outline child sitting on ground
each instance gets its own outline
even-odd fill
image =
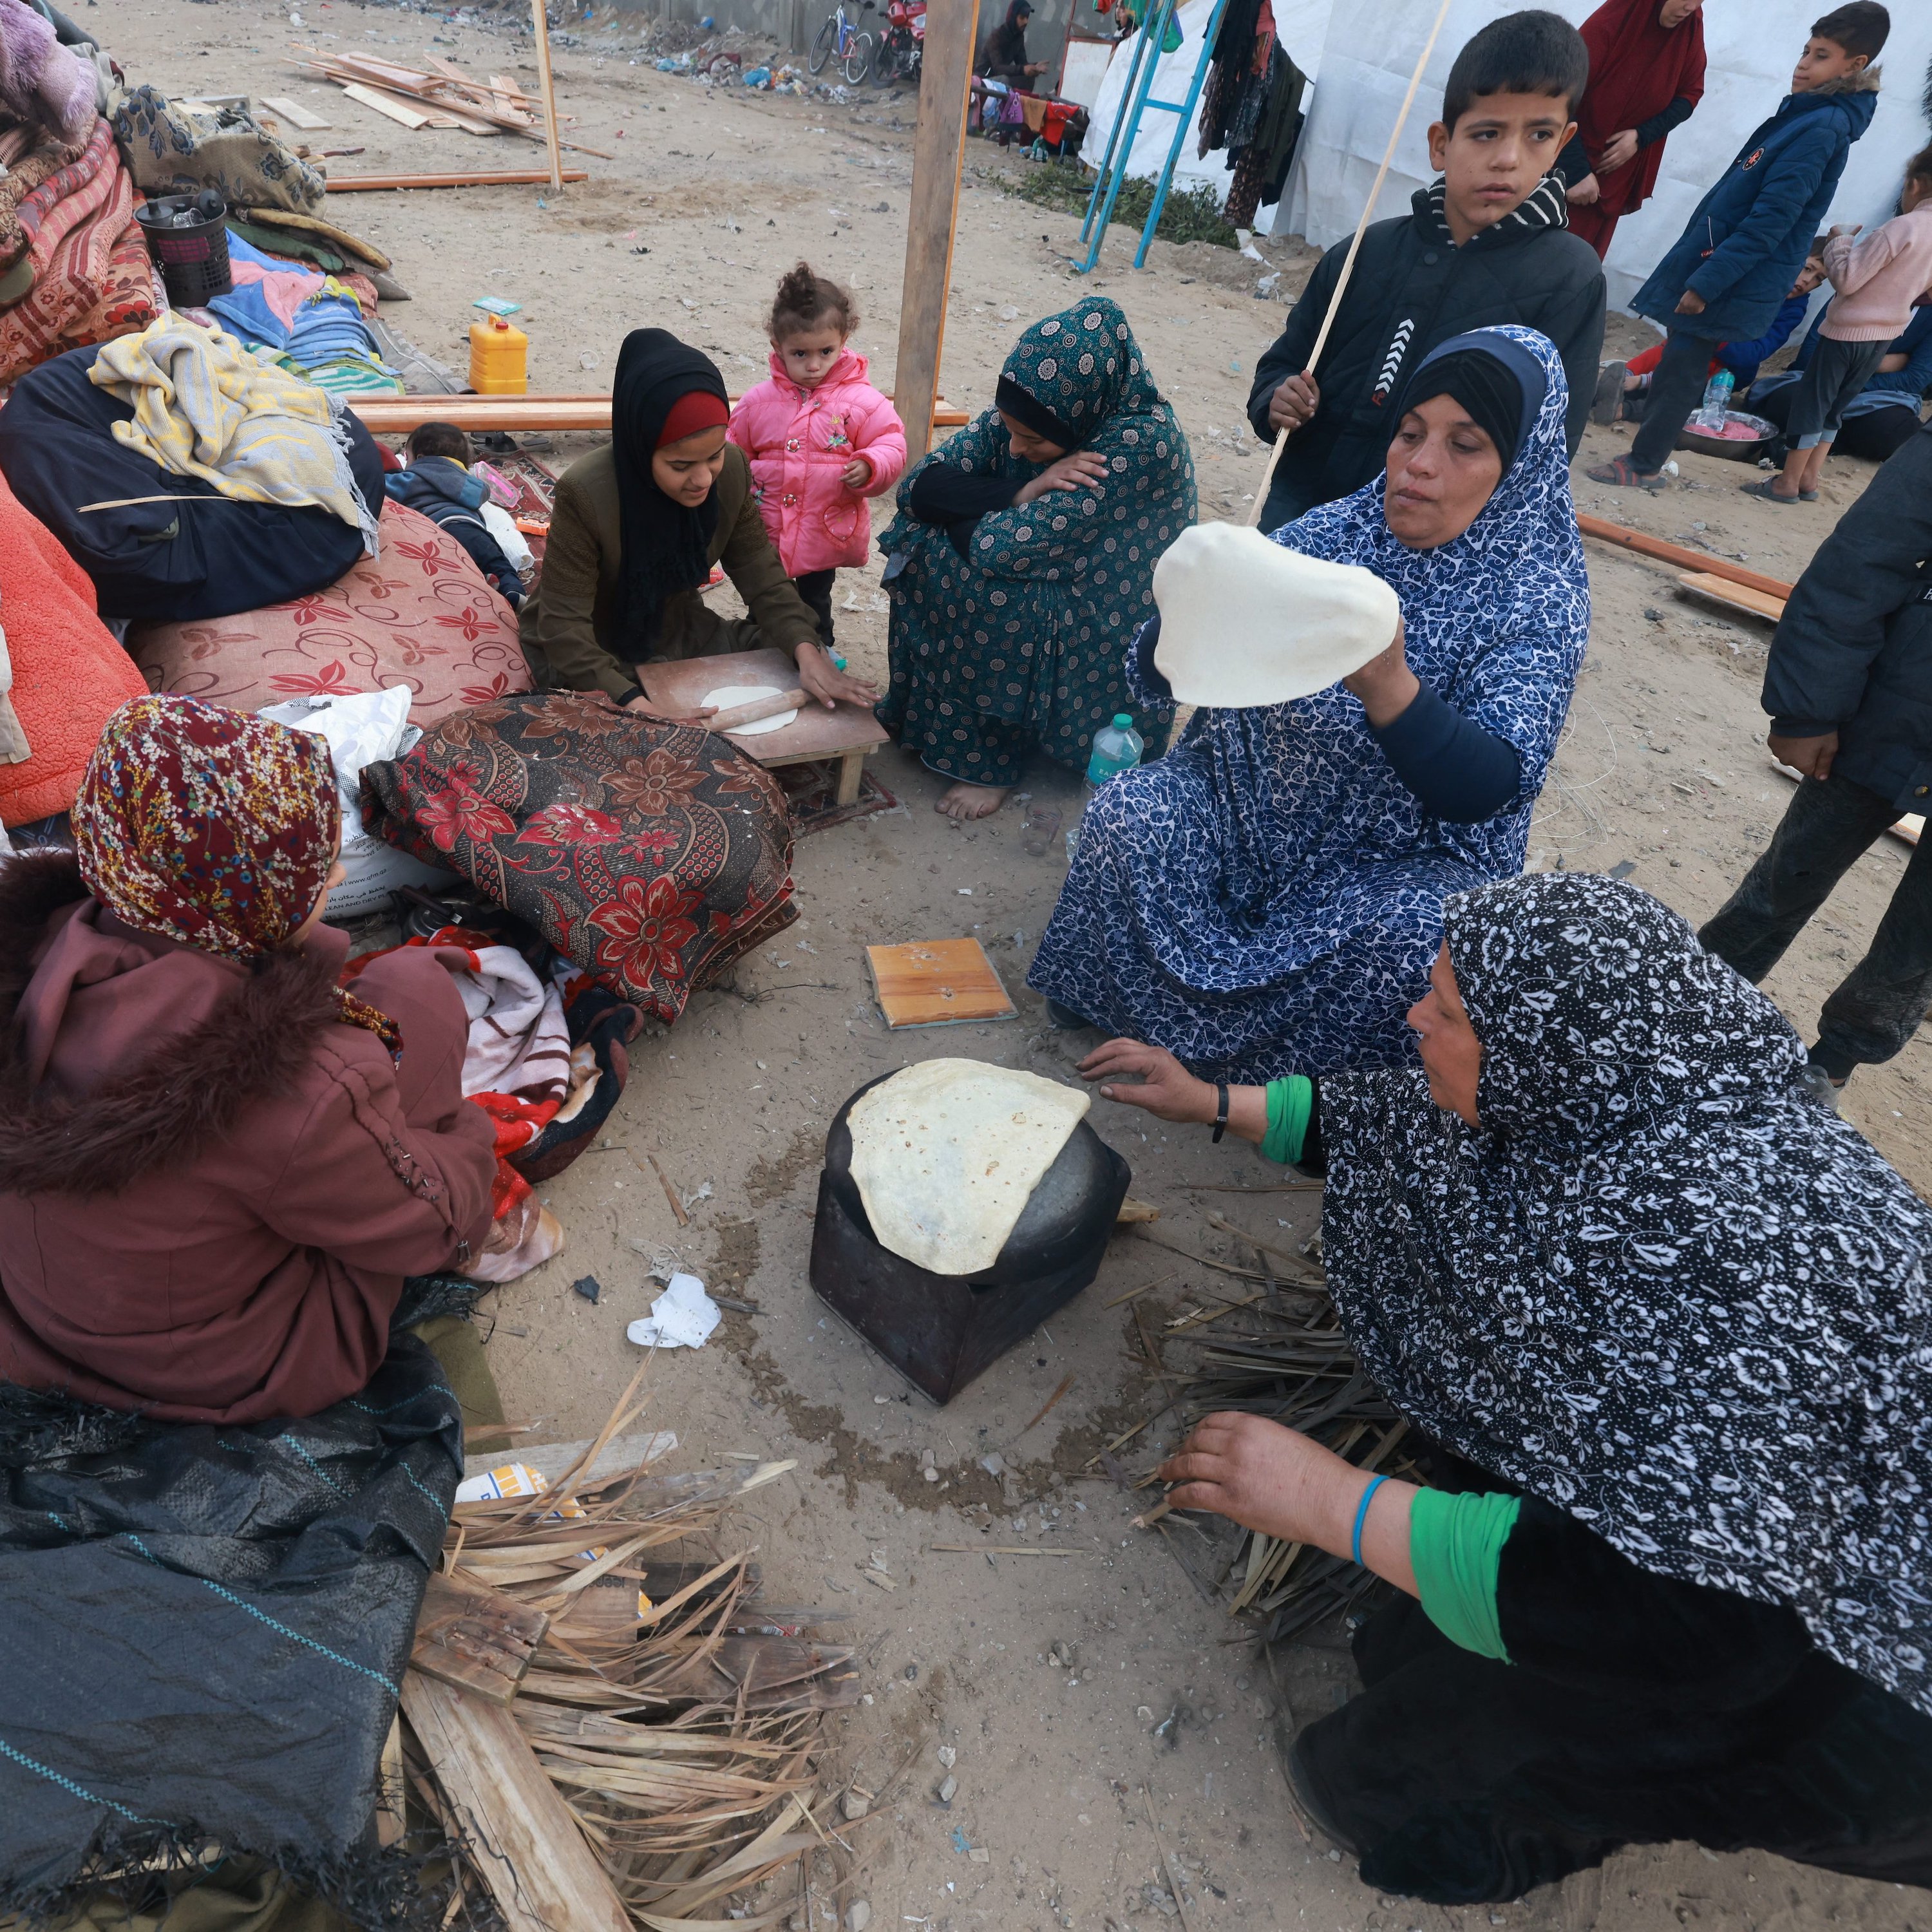
[[[512,562],[504,539],[516,536],[514,524],[501,508],[490,502],[488,485],[470,471],[472,454],[469,436],[460,428],[444,422],[428,422],[418,427],[408,439],[408,466],[386,476],[386,494],[406,507],[432,519],[464,548],[494,589],[514,609],[524,599],[524,577]],[[492,528],[493,510],[503,527]]]
[[[1246,407],[1255,433],[1267,442],[1288,431],[1259,527],[1270,532],[1316,506],[1347,496],[1382,474],[1392,432],[1388,408],[1408,373],[1439,344],[1472,329],[1512,322],[1538,331],[1552,341],[1564,362],[1570,398],[1567,444],[1574,455],[1591,409],[1604,329],[1605,277],[1594,249],[1567,230],[1567,195],[1552,170],[1575,128],[1574,110],[1588,80],[1588,52],[1577,30],[1551,11],[1513,13],[1480,29],[1456,56],[1445,86],[1442,119],[1429,130],[1430,159],[1441,177],[1414,197],[1412,214],[1370,226],[1317,371],[1307,362],[1349,249],[1340,243],[1318,265],[1280,337],[1261,360]]]
[[[728,435],[748,459],[757,501],[783,567],[818,622],[821,641],[829,652],[833,644],[832,595],[837,568],[865,564],[870,550],[871,520],[866,500],[892,489],[907,465],[905,432],[890,400],[869,384],[866,359],[845,346],[859,320],[850,292],[800,262],[783,279],[769,317],[771,376],[745,392],[731,418]]]
[[[1854,242],[1858,224],[1834,226],[1823,248],[1822,266],[1837,292],[1820,326],[1817,340],[1791,401],[1786,428],[1786,454],[1781,476],[1744,485],[1746,492],[1779,502],[1816,500],[1822,468],[1850,405],[1863,389],[1912,316],[1914,302],[1932,285],[1932,148],[1926,148],[1908,162],[1898,214],[1862,242]]]
[[[1707,370],[1707,378],[1727,369],[1734,378],[1734,396],[1740,399],[1757,380],[1762,364],[1780,350],[1804,322],[1810,297],[1825,278],[1822,262],[1809,258],[1767,332],[1755,339],[1721,343]],[[1648,408],[1652,381],[1666,346],[1660,340],[1624,362],[1606,364],[1599,380],[1591,419],[1600,425],[1642,420]]]
[[[1876,0],[1851,0],[1817,20],[1793,73],[1791,92],[1752,134],[1633,301],[1634,310],[1664,325],[1669,335],[1652,380],[1643,422],[1629,452],[1586,472],[1598,483],[1658,490],[1668,487],[1663,467],[1702,396],[1709,363],[1723,341],[1760,336],[1768,328],[1808,254],[1830,204],[1852,143],[1867,130],[1876,108],[1879,75],[1871,66],[1889,34],[1889,14]]]

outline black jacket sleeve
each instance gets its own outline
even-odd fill
[[[1929,587],[1919,569],[1932,555],[1932,430],[1921,428],[1882,466],[1858,501],[1843,515],[1795,586],[1772,640],[1761,702],[1779,736],[1820,736],[1852,720],[1864,696],[1869,668],[1885,645],[1890,620]]]
[[[1574,187],[1593,172],[1592,165],[1580,134],[1574,134],[1559,154],[1554,170],[1566,189]]]
[[[1689,118],[1695,104],[1685,97],[1677,97],[1656,114],[1637,124],[1636,130],[1640,151],[1664,139],[1677,126]]]
[[[1520,757],[1513,744],[1483,729],[1425,684],[1410,705],[1388,725],[1370,728],[1399,779],[1431,816],[1454,823],[1471,824],[1490,818],[1514,800],[1521,788]]]
[[[965,557],[974,529],[981,517],[1009,508],[1019,486],[1012,480],[967,472],[941,462],[926,464],[915,474],[907,495],[907,510],[917,520],[944,529],[958,554]]]
[[[1304,370],[1340,274],[1347,244],[1338,244],[1323,256],[1296,303],[1282,334],[1259,361],[1247,405],[1248,418],[1258,437],[1271,446],[1276,436],[1268,423],[1269,406],[1276,388],[1287,378]]]
[[[1553,342],[1563,362],[1568,392],[1566,440],[1569,458],[1574,459],[1586,427],[1598,378],[1606,323],[1606,283],[1600,262],[1580,238],[1565,236],[1574,259],[1561,286],[1552,295],[1536,325]]]

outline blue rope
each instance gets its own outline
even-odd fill
[[[106,1807],[130,1822],[142,1824],[164,1823],[167,1821],[142,1816],[116,1802],[92,1793],[76,1782],[0,1740],[0,1754],[50,1781],[86,1804]]]
[[[393,1695],[400,1696],[400,1686],[374,1670],[338,1652],[273,1618],[235,1593],[206,1578],[197,1578],[204,1587],[286,1638],[380,1684]],[[133,1532],[123,1532],[140,1554],[158,1567],[167,1568]]]

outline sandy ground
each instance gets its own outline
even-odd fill
[[[1088,1464],[1097,1444],[1160,1404],[1120,1294],[1142,1283],[1154,1328],[1234,1284],[1155,1244],[1246,1261],[1204,1218],[1214,1208],[1278,1239],[1313,1232],[1316,1196],[1190,1192],[1274,1179],[1252,1151],[1143,1129],[1143,1117],[1096,1102],[1095,1124],[1134,1164],[1134,1191],[1163,1210],[1152,1237],[1118,1238],[1096,1285],[948,1408],[937,1411],[821,1307],[806,1285],[810,1216],[824,1129],[839,1101],[874,1074],[919,1057],[959,1054],[1061,1073],[1072,1055],[1022,982],[1065,866],[1021,851],[1016,810],[961,831],[933,814],[934,778],[889,751],[874,768],[904,806],[800,844],[799,923],[666,1034],[643,1040],[608,1140],[548,1190],[570,1233],[566,1256],[500,1294],[490,1351],[510,1412],[546,1441],[594,1432],[638,1364],[624,1328],[648,1307],[645,1256],[671,1250],[760,1314],[729,1314],[710,1346],[652,1366],[650,1426],[676,1429],[693,1464],[730,1451],[798,1459],[743,1520],[777,1600],[823,1606],[866,1659],[866,1702],[831,1730],[825,1781],[878,1784],[915,1751],[897,1804],[855,1840],[873,1927],[1152,1928],[1177,1914],[1160,1880],[1142,1787],[1184,1868],[1186,1924],[1198,1928],[1552,1928],[1564,1932],[1932,1926],[1925,1895],[1684,1846],[1638,1850],[1513,1905],[1450,1912],[1377,1897],[1287,1809],[1275,1736],[1345,1697],[1350,1668],[1337,1631],[1280,1657],[1277,1686],[1244,1628],[1198,1597],[1158,1538],[1126,1526],[1132,1506]],[[533,389],[605,386],[626,328],[663,323],[712,350],[735,388],[764,373],[763,310],[781,269],[801,254],[856,288],[875,377],[890,388],[910,166],[910,98],[868,90],[852,105],[718,92],[656,71],[614,44],[560,52],[560,94],[580,139],[618,155],[579,187],[332,197],[328,213],[389,251],[415,301],[383,313],[424,349],[460,365],[475,297],[523,302]],[[1783,810],[1789,787],[1768,768],[1756,694],[1768,632],[1680,598],[1672,574],[1592,545],[1596,622],[1568,733],[1538,817],[1531,864],[1607,870],[1617,864],[1694,920],[1719,905]],[[1252,293],[1256,269],[1220,250],[1160,245],[1141,273],[1118,230],[1091,284],[1066,267],[1075,227],[976,178],[990,152],[971,146],[942,384],[952,400],[982,407],[1018,326],[1098,286],[1123,303],[1195,445],[1207,514],[1242,516],[1262,464],[1240,412],[1255,362],[1285,315]],[[302,0],[302,25],[238,0],[122,0],[98,20],[131,76],[172,91],[291,94],[332,120],[314,146],[363,148],[338,171],[524,165],[536,151],[506,140],[404,130],[283,64],[291,44],[340,42],[534,77],[530,48],[431,14]],[[1686,458],[1683,488],[1654,500],[1579,483],[1580,505],[1791,579],[1870,472],[1835,464],[1820,506],[1782,511],[1740,497],[1737,466]],[[1021,1008],[1016,1022],[890,1037],[868,993],[863,946],[972,932],[983,939]],[[1768,985],[1801,1029],[1862,948],[1904,868],[1905,848],[1887,840],[1857,866]],[[1932,1163],[1918,1136],[1932,1064],[1922,1034],[1891,1066],[1857,1076],[1846,1112],[1922,1190]],[[841,639],[864,672],[884,672],[886,608],[872,568],[842,580]],[[684,1230],[640,1157],[650,1152],[696,1202]],[[928,1551],[931,1543],[986,1541],[1061,1554],[997,1558]],[[936,1804],[942,1744],[957,1754],[950,1808]],[[1070,805],[1072,781],[1042,770],[1034,791]],[[1028,1423],[1068,1375],[1072,1388],[1037,1426]],[[604,1286],[594,1306],[569,1286],[589,1272]],[[821,1884],[812,1932],[833,1923]],[[1613,321],[1612,347],[1648,337]],[[1590,455],[1624,434],[1592,431]]]

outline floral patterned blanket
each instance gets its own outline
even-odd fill
[[[628,713],[597,692],[532,694],[487,704],[445,718],[404,758],[364,768],[362,810],[368,829],[424,861],[454,868],[482,892],[541,931],[550,943],[608,988],[669,1024],[680,1016],[690,995],[793,922],[792,840],[782,793],[774,779],[722,736]]]

